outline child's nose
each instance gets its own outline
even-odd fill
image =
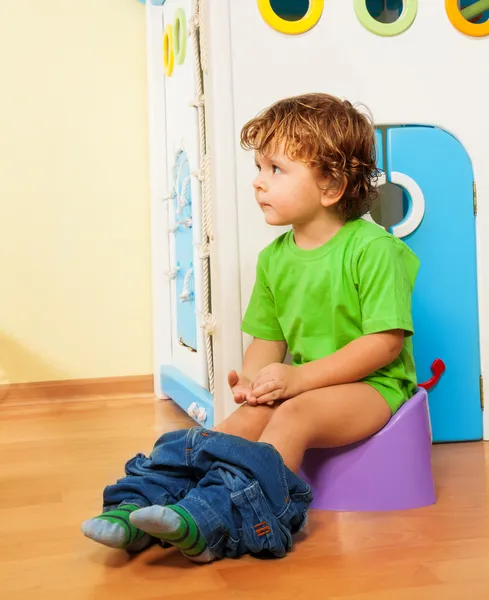
[[[261,173],[257,175],[253,182],[253,187],[258,190],[259,189],[264,189],[264,182]]]

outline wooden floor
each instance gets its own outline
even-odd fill
[[[155,437],[164,430],[182,426],[181,417],[169,402],[156,402],[148,398],[110,400],[101,398],[96,400],[24,405],[0,405],[0,597],[4,600],[106,600],[162,600],[269,599],[426,600],[488,600],[489,592],[489,444],[478,443],[436,446],[433,453],[439,503],[432,507],[409,512],[376,514],[345,514],[311,511],[308,535],[298,542],[293,553],[283,560],[262,561],[248,557],[217,562],[209,566],[193,566],[176,551],[155,547],[131,560],[124,552],[106,549],[84,538],[79,529],[81,521],[100,512],[101,489],[120,475],[125,460],[139,451],[148,452]]]

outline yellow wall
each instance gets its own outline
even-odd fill
[[[0,368],[11,383],[21,382],[146,374],[152,372],[150,251],[144,8],[137,0],[84,0],[76,3],[65,0],[6,0],[1,4],[0,34]]]

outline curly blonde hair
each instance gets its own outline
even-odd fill
[[[284,99],[277,102],[263,111],[243,126],[241,133],[241,146],[248,150],[254,149],[265,155],[273,154],[280,143],[284,143],[284,151],[291,160],[299,159],[318,171],[318,175],[326,178],[331,186],[339,188],[346,182],[345,192],[336,206],[346,221],[356,219],[369,212],[377,196],[375,184],[378,173],[376,162],[375,131],[372,123],[367,116],[358,111],[351,103],[323,93],[311,93]]]

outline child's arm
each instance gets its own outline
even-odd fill
[[[235,371],[231,371],[228,376],[228,381],[237,403],[242,403],[251,398],[251,386],[259,372],[269,365],[276,363],[282,363],[286,354],[287,346],[285,341],[272,341],[254,338],[246,350],[243,362],[242,371],[240,375]]]
[[[257,403],[260,404],[279,399],[285,399],[293,397],[310,390],[360,381],[370,374],[393,362],[399,355],[403,345],[405,332],[401,329],[361,336],[333,354],[328,356],[297,367],[291,367],[281,364],[272,364],[262,370],[253,385],[253,396],[257,398]]]
[[[403,347],[405,332],[400,329],[363,336],[349,343],[343,348],[329,356],[303,365],[299,368],[300,374],[301,386],[308,390],[360,381],[372,373],[392,363],[399,355]]]
[[[285,357],[287,349],[287,345],[285,341],[272,341],[255,338],[246,350],[243,362],[242,374],[247,377],[250,381],[254,381],[258,373],[265,367],[273,363],[282,363]]]

